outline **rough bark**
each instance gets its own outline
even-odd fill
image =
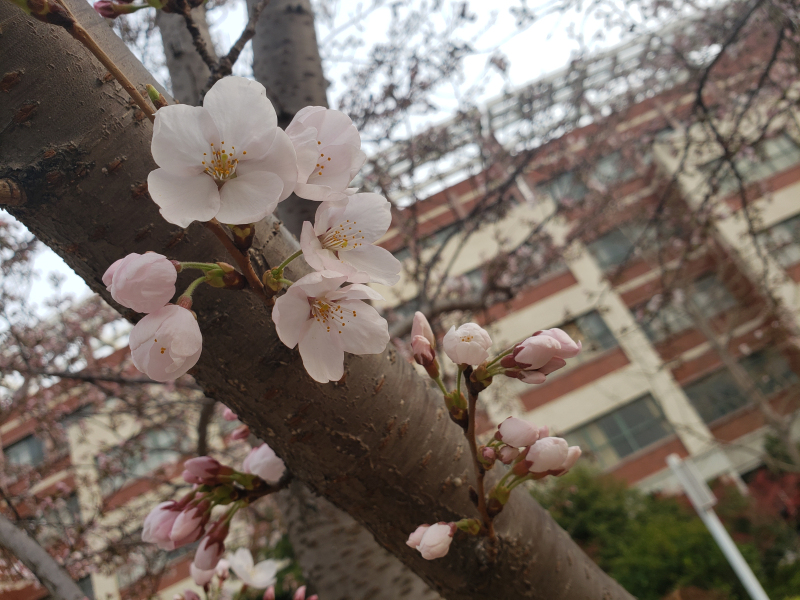
[[[53,558],[32,538],[25,532],[18,528],[0,513],[0,545],[12,553],[33,573],[49,592],[53,600],[85,600],[85,595],[78,586]]]
[[[174,98],[184,104],[199,105],[203,99],[201,93],[210,75],[210,70],[196,51],[182,15],[157,11],[156,22],[160,30]],[[191,11],[194,20],[202,33],[207,48],[212,57],[216,57],[205,15],[205,7],[201,5]]]
[[[256,80],[263,84],[278,113],[279,125],[285,128],[299,110],[307,106],[328,106],[326,91],[329,84],[324,76],[314,28],[314,18],[309,0],[270,0],[261,15],[252,41],[253,53],[253,73]],[[278,215],[290,232],[298,236],[304,220],[313,221],[317,203],[293,196],[290,200],[281,204],[278,209]],[[260,0],[247,0],[249,11]]]
[[[302,483],[296,481],[276,496],[282,516],[286,521],[297,559],[311,583],[311,590],[327,600],[436,600],[441,597],[389,552],[379,546],[371,534],[350,516],[324,499],[314,494]]]
[[[449,521],[477,514],[466,493],[473,467],[461,430],[448,420],[439,395],[390,347],[383,354],[348,358],[344,382],[320,386],[307,377],[298,354],[279,342],[267,308],[252,294],[206,288],[196,295],[195,308],[204,337],[204,350],[194,374],[208,396],[228,404],[259,438],[266,440],[285,460],[295,476],[365,526],[379,542],[448,599],[537,598],[552,600],[613,600],[631,597],[592,562],[528,494],[516,493],[496,522],[500,542],[496,562],[489,564],[483,540],[459,535],[446,558],[428,562],[405,544],[408,533],[424,522]],[[149,171],[156,167],[149,154],[152,126],[133,109],[117,83],[103,81],[104,71],[65,33],[29,19],[11,3],[0,3],[0,73],[23,72],[16,85],[0,96],[0,179],[10,178],[23,188],[28,202],[8,209],[58,254],[93,288],[113,304],[100,279],[108,265],[130,252],[157,251],[179,260],[225,259],[217,240],[199,223],[184,230],[162,220],[143,187]],[[153,79],[85,2],[66,0],[72,10],[132,80],[140,86]],[[252,252],[258,268],[276,264],[297,247],[297,241],[270,219],[260,223]],[[303,262],[295,261],[286,274],[293,280],[304,273]]]

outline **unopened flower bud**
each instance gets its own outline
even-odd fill
[[[448,357],[457,364],[478,365],[485,361],[489,355],[488,350],[492,343],[490,336],[484,329],[474,323],[468,323],[461,325],[457,330],[453,325],[443,339],[443,348]]]
[[[409,546],[415,549],[418,547],[421,541],[424,534],[431,525],[423,524],[418,527],[415,531],[411,533],[406,543]]]
[[[538,332],[538,335],[547,336],[552,338],[559,342],[560,346],[560,351],[555,355],[563,359],[572,358],[578,355],[582,349],[582,344],[580,341],[576,342],[564,331],[554,327],[553,329],[545,330]]]
[[[214,458],[207,456],[203,456],[187,460],[184,464],[184,469],[199,479],[208,484],[221,483],[228,480],[229,476],[235,473],[233,469],[222,464]]]
[[[567,458],[566,459],[559,469],[560,472],[555,475],[559,476],[563,476],[576,464],[582,453],[580,447],[576,446],[571,446],[568,450]]]
[[[306,588],[307,590],[306,586],[300,586],[296,591],[293,597],[293,600],[305,600]]]
[[[151,84],[146,84],[149,99],[156,109],[157,110],[168,105],[167,101],[161,93]],[[182,271],[179,261],[170,261],[174,264],[177,263],[176,267],[178,272]],[[122,3],[129,3],[131,0],[118,0]]]
[[[177,543],[181,542],[181,545],[195,541],[202,536],[204,527],[210,516],[210,512],[211,506],[208,500],[203,500],[196,505],[187,507],[179,514],[174,523],[170,535],[170,539]]]
[[[202,539],[198,548],[195,554],[194,562],[199,569],[204,570],[211,570],[216,567],[225,550],[225,546],[224,541],[228,534],[229,526],[225,523],[217,522]]]
[[[424,533],[417,549],[426,560],[431,560],[445,556],[448,552],[456,529],[454,524],[442,523],[438,523],[429,527]]]
[[[270,586],[264,593],[262,600],[275,600],[276,598],[275,590],[274,586]]]
[[[277,483],[281,478],[285,471],[285,464],[265,442],[262,445],[252,449],[243,462],[243,472],[256,475],[269,483]]]
[[[198,569],[194,563],[191,563],[190,568],[190,573],[196,585],[203,587],[210,583],[215,573],[213,569],[208,570],[204,570]]]
[[[508,446],[504,446],[500,448],[498,456],[499,460],[505,464],[510,464],[518,457],[520,453],[519,449],[514,447]]]
[[[412,338],[420,336],[427,341],[429,346],[433,349],[435,349],[436,345],[435,337],[431,327],[425,315],[421,311],[416,311],[412,323],[412,328],[411,332]]]
[[[548,437],[537,441],[532,445],[526,456],[526,460],[531,463],[529,471],[533,473],[543,473],[557,469],[565,462],[568,454],[568,444],[563,438]]]
[[[539,439],[539,431],[537,427],[528,421],[514,417],[509,417],[500,424],[496,433],[495,438],[510,446],[517,448],[532,445]]]
[[[240,440],[249,438],[250,433],[249,426],[243,425],[233,431],[230,436],[232,440]]]
[[[226,407],[223,413],[223,419],[227,421],[233,421],[238,420],[238,417],[231,409]]]
[[[195,592],[191,590],[185,590],[184,593],[184,599],[187,600],[201,600],[199,595]]]
[[[486,469],[490,469],[494,464],[497,458],[496,452],[493,448],[485,446],[481,446],[479,450],[480,452],[480,461]]]

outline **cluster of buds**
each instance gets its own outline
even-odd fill
[[[220,463],[216,459],[206,456],[189,459],[184,465],[183,479],[188,483],[194,484],[195,488],[179,500],[163,502],[154,508],[145,518],[142,536],[143,541],[156,544],[163,550],[172,550],[200,540],[191,569],[195,580],[210,581],[224,553],[231,520],[238,510],[256,499],[273,491],[273,485],[278,484],[285,474],[285,465],[265,443],[251,450],[239,471]],[[216,520],[212,521],[212,511],[217,506],[225,506],[226,510]]]
[[[555,328],[536,332],[530,337],[515,346],[510,354],[503,357],[500,361],[500,366],[504,375],[519,379],[525,383],[532,384],[540,384],[545,382],[546,376],[566,365],[566,359],[573,358],[579,354],[582,348],[581,341],[575,342],[567,333],[560,329]]]

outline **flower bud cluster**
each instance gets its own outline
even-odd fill
[[[504,374],[530,384],[540,384],[545,382],[546,376],[566,365],[566,359],[576,357],[583,347],[580,341],[576,342],[563,330],[555,328],[537,332],[514,347],[512,353],[502,358],[499,364],[505,369]]]

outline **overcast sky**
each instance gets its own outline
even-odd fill
[[[469,99],[484,102],[502,93],[561,68],[581,48],[573,32],[583,33],[584,40],[592,39],[592,22],[585,23],[573,15],[554,15],[546,16],[523,28],[517,27],[511,8],[520,6],[520,0],[478,0],[471,3],[470,10],[476,17],[472,25],[459,33],[461,38],[470,40],[477,53],[466,59],[463,80],[457,85],[446,85],[436,90],[434,98],[439,111],[414,119],[412,125],[415,130],[446,119],[461,103],[466,90],[477,87],[480,91]],[[326,3],[334,18],[318,20],[318,37],[321,43],[326,76],[331,82],[329,93],[333,106],[343,92],[342,77],[366,57],[370,46],[383,40],[390,18],[389,2],[334,0]],[[81,296],[90,293],[88,287],[52,251],[45,249],[37,257],[35,267],[39,274],[32,290],[32,300],[43,298],[53,293],[47,278],[49,273],[55,272],[64,275],[63,290]],[[231,0],[228,4],[210,12],[213,39],[220,49],[226,50],[242,31],[246,18],[243,1]],[[157,66],[163,63],[159,39],[153,39],[150,47],[149,64],[163,79],[166,70]],[[461,2],[443,2],[444,9],[434,17],[444,26],[449,14],[460,9]],[[348,45],[343,48],[335,48],[335,40],[343,40],[352,35],[364,39],[364,46]],[[251,55],[248,48],[234,71],[244,75],[248,74]],[[505,74],[488,64],[491,56],[504,56],[508,64]],[[545,10],[547,2],[532,0],[527,6],[540,14]],[[614,38],[589,44],[594,47],[616,43]]]

